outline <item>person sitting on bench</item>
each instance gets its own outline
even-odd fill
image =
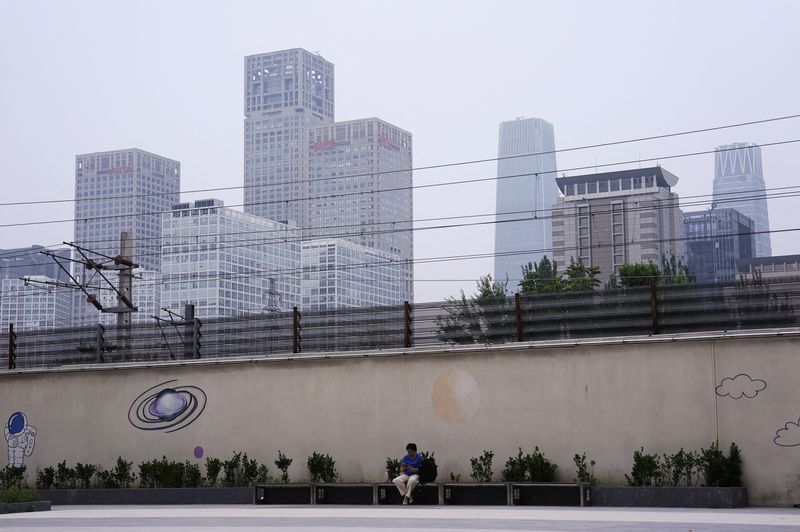
[[[402,504],[406,505],[413,503],[412,492],[419,482],[419,469],[423,460],[422,456],[417,454],[417,447],[415,443],[409,443],[406,447],[407,454],[401,460],[401,466],[400,475],[393,480],[403,498]]]

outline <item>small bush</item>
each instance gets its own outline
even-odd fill
[[[711,487],[741,486],[741,452],[736,444],[732,443],[727,457],[718,447],[718,443],[712,443],[709,449],[702,449],[698,452],[685,451],[682,447],[677,453],[658,455],[645,453],[643,448],[634,452],[634,462],[631,474],[625,476],[630,486],[682,486],[689,487],[700,485]]]
[[[13,488],[22,488],[25,478],[26,466],[6,466],[0,470],[0,490],[7,490]]]
[[[534,452],[523,454],[522,450],[520,447],[517,457],[510,457],[506,462],[505,467],[502,473],[502,479],[506,482],[521,482],[525,481],[538,482],[551,482],[555,480],[555,476],[557,465],[547,459],[543,453],[539,451],[538,447],[535,447]]]
[[[233,456],[230,460],[224,461],[222,465],[224,472],[224,486],[237,486],[237,473],[241,465],[242,452],[234,452]]]
[[[97,465],[77,463],[75,469],[75,477],[78,487],[84,489],[89,489],[92,484],[92,479],[97,470]]]
[[[55,480],[54,485],[56,489],[74,489],[76,485],[77,475],[75,469],[66,466],[66,461],[57,464],[55,475]]]
[[[200,487],[202,484],[202,477],[199,465],[186,460],[184,464],[184,482],[183,480],[184,487],[191,488]]]
[[[279,449],[278,454],[278,459],[273,462],[282,473],[280,479],[284,483],[289,483],[288,469],[292,463],[293,459],[287,457]]]
[[[388,478],[390,481],[399,476],[402,465],[401,461],[399,459],[391,458],[386,458],[386,469]]]
[[[742,464],[741,451],[735,443],[730,444],[727,468],[728,473],[727,476],[727,486],[738,487],[742,485],[741,477],[742,475]]]
[[[470,458],[471,467],[472,469],[471,478],[476,482],[491,482],[492,478],[492,463],[494,455],[493,451],[488,451],[484,450],[481,456]]]
[[[728,461],[723,452],[719,450],[717,442],[711,444],[709,449],[701,449],[700,456],[701,468],[705,479],[704,484],[710,487],[719,487],[728,485]]]
[[[574,454],[573,460],[576,466],[576,472],[577,476],[576,481],[594,486],[597,482],[593,474],[593,467],[597,464],[593,459],[587,464],[587,459],[585,451],[582,455]]]
[[[505,467],[501,475],[504,482],[521,482],[525,481],[526,467],[525,457],[520,446],[517,457],[510,457],[506,462]]]
[[[52,466],[48,466],[43,469],[38,471],[36,479],[36,485],[37,489],[48,489],[52,488],[55,480],[55,470]]]
[[[269,478],[268,469],[267,465],[261,463],[258,467],[256,475],[256,482],[260,484],[269,482]]]
[[[122,457],[118,457],[115,467],[109,471],[99,471],[98,474],[103,488],[111,489],[126,488],[130,487],[130,484],[135,481],[136,476],[132,471],[133,463],[125,461]]]
[[[33,502],[39,500],[38,494],[35,491],[28,488],[13,486],[6,489],[0,490],[0,504],[7,504],[25,502]]]
[[[219,476],[223,466],[223,463],[220,459],[207,457],[206,460],[206,469],[207,479],[209,486],[214,487],[218,485]]]
[[[335,467],[335,462],[330,455],[314,452],[307,460],[307,468],[309,472],[312,483],[323,482],[334,482],[338,477]]]
[[[625,475],[627,481],[630,486],[656,486],[660,485],[661,473],[662,469],[659,456],[654,454],[646,454],[642,448],[634,452],[634,457],[631,475]]]

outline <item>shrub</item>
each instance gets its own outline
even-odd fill
[[[267,465],[264,464],[260,464],[257,469],[256,480],[257,483],[265,483],[269,482],[269,478],[268,469]]]
[[[7,490],[11,488],[22,488],[25,477],[26,466],[7,466],[4,468],[0,469],[0,490]]]
[[[658,476],[659,485],[673,486],[683,486],[690,487],[695,485],[699,480],[698,472],[699,458],[698,454],[693,452],[687,452],[682,448],[676,453],[671,455],[663,454],[663,461],[661,464],[661,470]]]
[[[97,465],[77,463],[75,469],[75,478],[79,488],[87,489],[91,487],[92,482],[91,481],[97,470]]]
[[[494,455],[493,451],[488,451],[484,450],[481,456],[469,458],[470,460],[472,471],[471,478],[477,482],[491,482],[492,478],[492,463]]]
[[[39,500],[38,494],[33,490],[23,487],[13,486],[6,489],[0,490],[0,504],[7,504],[25,502],[31,502]]]
[[[742,475],[742,464],[741,451],[735,443],[730,444],[727,468],[728,473],[727,478],[727,485],[733,487],[738,487],[742,485],[741,477]]]
[[[225,486],[237,486],[237,473],[241,465],[242,452],[234,452],[233,456],[230,460],[224,461],[222,465],[225,477],[224,482]]]
[[[307,460],[307,468],[309,472],[312,483],[323,482],[334,482],[338,477],[335,467],[335,462],[330,455],[314,452]]]
[[[401,462],[399,459],[391,458],[386,458],[386,469],[388,478],[390,481],[400,475],[401,466]]]
[[[77,477],[75,469],[66,466],[66,461],[57,464],[55,475],[55,480],[54,485],[56,489],[71,489],[75,488]]]
[[[220,459],[207,457],[206,460],[206,468],[208,484],[212,487],[217,486],[219,475],[222,469],[223,465],[222,461]]]
[[[631,475],[625,475],[627,481],[630,486],[656,486],[660,485],[660,481],[662,468],[658,455],[644,453],[644,449],[634,451],[634,457]]]
[[[278,454],[278,459],[274,462],[276,466],[282,473],[280,478],[281,482],[285,483],[289,483],[288,469],[294,459],[287,458],[279,449]]]
[[[593,474],[593,468],[597,463],[592,459],[587,466],[587,459],[585,451],[582,455],[574,454],[573,460],[576,466],[576,472],[577,476],[576,481],[594,486],[597,482]]]
[[[202,484],[202,476],[200,471],[200,467],[198,464],[190,463],[187,459],[184,464],[184,482],[183,480],[184,487],[191,488],[200,487]]]
[[[521,482],[525,481],[538,482],[550,482],[555,480],[555,473],[558,466],[553,463],[535,446],[534,452],[523,454],[522,450],[520,447],[517,457],[510,457],[506,462],[504,470],[502,473],[502,479],[507,482]]]
[[[107,489],[128,488],[137,476],[132,471],[133,463],[125,461],[122,457],[118,457],[115,467],[109,471],[99,471],[98,473],[102,486]]]
[[[704,476],[704,486],[718,487],[741,486],[741,451],[735,443],[731,444],[728,457],[718,448],[718,444],[714,442],[709,449],[701,449],[700,454],[700,467]]]
[[[49,489],[53,486],[55,478],[55,469],[51,466],[49,466],[37,472],[36,483],[36,487],[39,489]]]

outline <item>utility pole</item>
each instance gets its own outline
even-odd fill
[[[131,259],[132,250],[131,233],[126,231],[121,233],[120,246],[120,254],[112,260],[116,266],[125,266],[126,268],[119,270],[118,299],[129,309],[133,308],[132,301],[132,270],[135,265]],[[117,326],[121,328],[130,328],[131,324],[131,311],[122,311],[117,314]]]

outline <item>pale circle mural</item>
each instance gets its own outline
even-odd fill
[[[480,393],[478,385],[473,376],[467,372],[459,369],[451,369],[440,374],[434,383],[432,388],[431,399],[435,413],[443,421],[453,424],[462,424],[468,420],[477,412],[480,402]]]

